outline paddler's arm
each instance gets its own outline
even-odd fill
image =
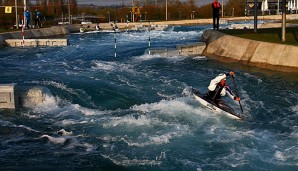
[[[229,86],[225,86],[225,88],[228,93],[227,93],[230,98],[236,101],[240,101],[240,97],[238,97],[234,94]]]

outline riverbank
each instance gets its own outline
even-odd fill
[[[298,60],[297,56],[298,52],[298,47],[294,46],[281,44],[264,42],[241,38],[225,34],[218,31],[212,30],[205,30],[200,40],[206,43],[206,47],[202,54],[209,57],[222,61],[227,62],[231,61],[234,62],[241,62],[248,65],[277,71],[288,72],[298,72]]]

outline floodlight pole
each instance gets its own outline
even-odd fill
[[[16,21],[16,28],[19,29],[18,18],[18,13],[17,4],[17,0],[15,0],[15,7]]]
[[[166,20],[168,20],[168,16],[167,15],[168,15],[167,8],[167,0],[166,0]]]
[[[71,17],[70,12],[70,0],[68,0],[68,10],[69,20],[69,24],[71,24],[71,20],[70,15]]]
[[[285,42],[286,40],[285,36],[286,32],[286,0],[282,0],[282,42]]]
[[[258,21],[257,16],[258,16],[257,11],[257,2],[259,1],[255,0],[254,1],[254,32],[257,33],[257,19]]]
[[[224,16],[224,4],[223,0],[222,1],[222,6],[221,4],[222,10],[221,8],[222,12],[222,19]]]

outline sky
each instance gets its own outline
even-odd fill
[[[91,4],[101,6],[118,5],[122,5],[122,3],[125,5],[131,5],[133,0],[77,0],[78,4],[80,5],[80,4],[84,5]],[[199,5],[206,4],[206,2],[212,3],[211,2],[214,0],[194,0],[199,3],[197,4]],[[143,2],[147,0],[139,0],[139,1],[143,1]],[[157,0],[157,2],[160,1],[164,1],[162,0]],[[186,0],[180,0],[183,1],[188,1]],[[155,1],[153,0],[151,0],[151,1]],[[148,0],[149,2],[150,0]]]

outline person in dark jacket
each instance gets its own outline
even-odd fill
[[[39,28],[40,26],[40,16],[41,18],[40,14],[41,15],[39,10],[36,9],[35,12],[35,24],[36,28]]]
[[[218,31],[219,27],[219,20],[220,14],[221,4],[217,1],[219,0],[214,0],[213,4],[212,2],[213,19],[213,27],[214,31],[216,28]]]

